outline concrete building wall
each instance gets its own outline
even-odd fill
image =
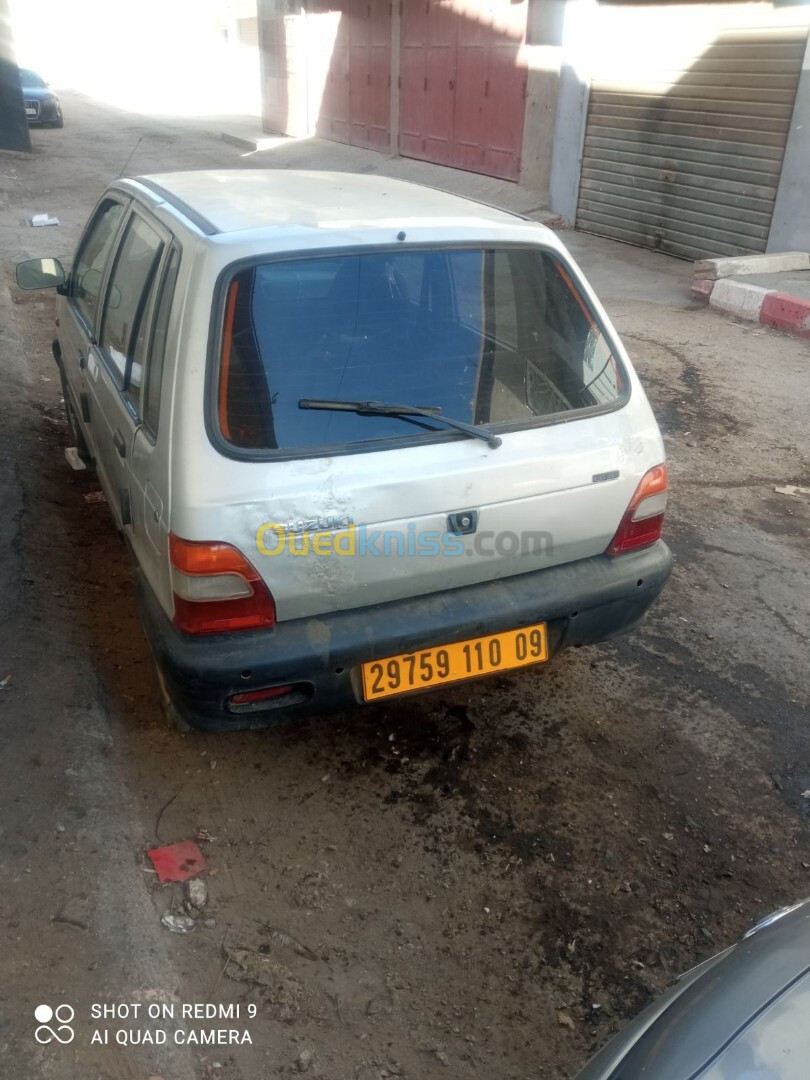
[[[12,26],[7,0],[0,0],[0,149],[28,152],[31,148],[28,127],[21,94],[16,55],[14,50]]]
[[[526,103],[519,184],[546,194],[549,188],[562,54],[564,21],[566,4],[564,0],[530,0],[525,51],[528,69]]]
[[[584,143],[591,72],[590,47],[598,20],[597,0],[568,0],[565,13],[557,103],[554,125],[552,158],[549,179],[549,205],[551,210],[573,224],[576,214],[583,143]]]
[[[810,41],[809,37],[800,80],[776,200],[767,250],[771,252],[799,250],[810,251]]]
[[[57,88],[71,87],[120,108],[166,115],[259,115],[259,81],[258,48],[239,44],[236,20],[255,14],[255,0],[240,0],[239,8],[230,0],[139,0],[136,18],[133,6],[118,0],[6,0],[11,13],[20,65],[36,69]],[[233,39],[227,31],[233,22]]]
[[[546,193],[549,188],[560,75],[560,47],[529,47],[528,52],[529,65],[520,175],[520,185]]]

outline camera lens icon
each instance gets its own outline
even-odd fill
[[[71,1043],[76,1033],[70,1025],[75,1015],[74,1009],[70,1005],[62,1003],[54,1009],[46,1004],[39,1004],[34,1011],[34,1016],[39,1025],[35,1031],[35,1038],[38,1043],[46,1045],[54,1041],[64,1044]],[[55,1019],[57,1027],[49,1026]]]

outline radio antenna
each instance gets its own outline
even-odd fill
[[[139,146],[142,141],[142,137],[139,137],[133,149],[124,165],[119,173],[117,178],[121,178],[124,174],[128,166]]]

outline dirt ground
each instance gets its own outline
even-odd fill
[[[50,294],[20,294],[12,285],[15,261],[37,254],[69,255],[92,205],[141,137],[130,173],[211,166],[328,165],[337,151],[317,141],[247,157],[197,126],[120,114],[67,94],[65,131],[34,131],[32,156],[0,154],[0,234],[9,299],[2,301],[0,427],[0,678],[12,676],[0,695],[0,1075],[13,1079],[254,1080],[303,1072],[328,1080],[462,1076],[475,1080],[563,1080],[680,972],[731,943],[760,915],[810,893],[808,709],[810,620],[809,501],[775,492],[777,485],[810,485],[808,344],[690,308],[687,265],[587,236],[565,236],[606,302],[639,370],[667,439],[673,494],[665,532],[677,559],[673,580],[643,629],[624,640],[562,655],[544,669],[289,727],[228,736],[180,735],[165,726],[133,598],[131,569],[91,474],[71,472],[62,454],[68,438],[51,350],[54,310]],[[164,930],[160,915],[182,909],[182,888],[159,885],[143,852],[154,846],[200,835],[208,867],[207,927],[185,937]],[[187,1032],[235,1028],[252,1042],[212,1046],[173,1040],[181,1004],[239,1005],[238,1020],[184,1020]],[[34,1007],[61,1003],[75,1010],[73,1042],[41,1044],[34,1038]],[[141,1005],[141,1016],[94,1019],[93,1005]],[[168,1031],[167,1044],[118,1045],[117,1031],[141,1038]],[[59,228],[30,229],[26,216],[46,210],[60,218]],[[144,1023],[148,1005],[174,1007],[175,1019]]]

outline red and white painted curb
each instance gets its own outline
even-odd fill
[[[697,298],[708,302],[711,307],[739,318],[810,339],[810,300],[799,298],[729,278],[721,278],[717,280],[696,279],[692,287],[692,294]]]
[[[802,299],[773,291],[766,296],[761,309],[759,321],[763,325],[768,326],[804,337],[810,338],[810,300]]]

